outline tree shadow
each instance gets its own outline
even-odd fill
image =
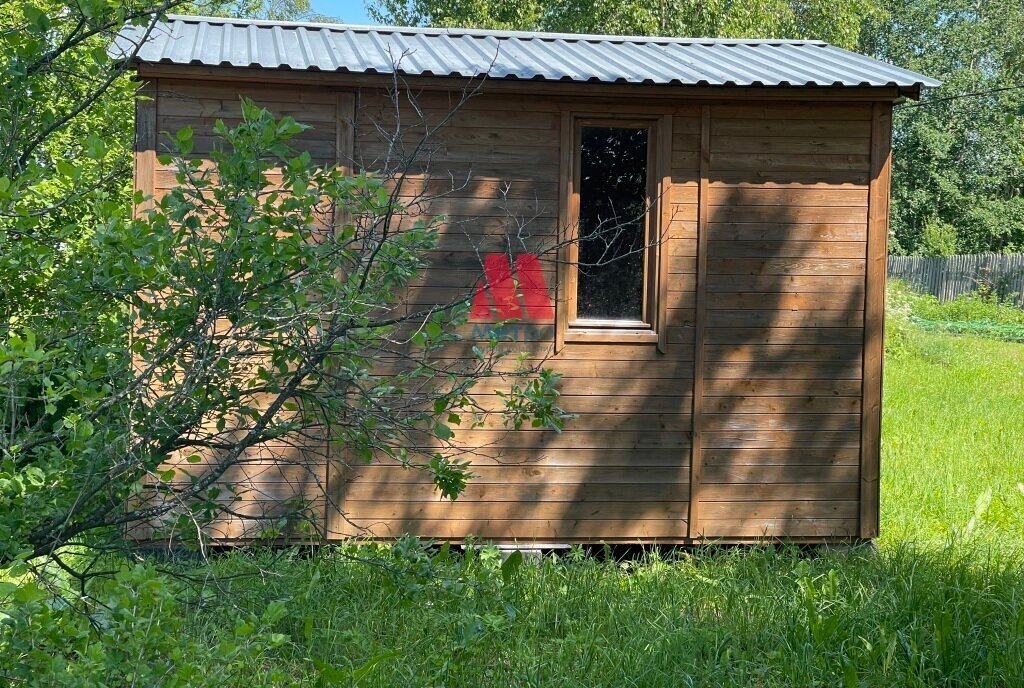
[[[476,389],[485,425],[473,431],[456,427],[455,447],[429,442],[423,450],[442,448],[471,460],[476,477],[454,504],[440,499],[426,476],[383,459],[368,466],[325,448],[339,481],[325,491],[327,507],[341,514],[345,534],[390,537],[406,532],[458,541],[470,533],[487,539],[572,542],[681,542],[694,538],[746,540],[768,537],[803,539],[847,538],[857,534],[867,186],[870,106],[813,104],[712,106],[705,187],[701,188],[701,107],[681,104],[673,114],[672,187],[663,252],[667,252],[667,345],[661,354],[654,345],[571,343],[554,353],[551,319],[531,318],[520,290],[511,296],[519,310],[515,322],[503,327],[503,305],[484,275],[487,256],[502,255],[513,272],[522,253],[539,255],[542,280],[553,291],[558,259],[551,249],[559,241],[561,113],[557,100],[484,94],[464,105],[462,92],[390,96],[364,90],[359,97],[354,156],[357,169],[379,169],[399,160],[407,185],[398,232],[425,216],[443,214],[439,244],[396,312],[408,315],[433,305],[477,299],[480,284],[491,287],[454,342],[439,355],[456,375],[473,345],[485,345],[490,334],[510,341],[501,347],[529,353],[531,360],[562,373],[560,406],[578,415],[561,433],[540,429],[507,430],[494,413],[502,403],[495,391],[516,381],[485,378]],[[691,445],[696,430],[700,440],[699,523],[690,528]],[[693,427],[694,379],[704,380],[697,428]],[[208,119],[227,101],[199,100]],[[699,329],[704,359],[698,371],[694,349]],[[708,209],[698,234],[699,193]],[[313,132],[304,135],[313,144],[331,137]]]
[[[568,343],[556,354],[542,340],[546,365],[563,374],[560,405],[579,416],[561,433],[535,429],[481,435],[469,430],[467,450],[478,475],[458,502],[429,501],[427,484],[412,500],[407,484],[378,480],[359,488],[360,501],[389,504],[372,512],[392,529],[453,540],[469,534],[496,540],[579,542],[679,542],[694,539],[756,540],[763,537],[802,540],[846,539],[856,535],[859,504],[860,379],[863,351],[863,291],[867,213],[868,138],[864,130],[870,107],[793,104],[774,111],[768,106],[735,116],[735,107],[724,106],[721,132],[712,119],[707,169],[705,243],[697,235],[697,191],[700,180],[700,120],[697,107],[680,108],[674,117],[673,190],[669,240],[660,248],[669,252],[668,348],[662,355],[652,346]],[[443,154],[470,164],[471,183],[480,185],[465,210],[480,217],[508,200],[497,189],[538,195],[530,209],[544,211],[559,189],[550,176],[508,175],[526,160],[509,158],[498,143],[464,161],[455,150],[466,125],[448,140]],[[698,371],[704,380],[700,419],[700,520],[695,531],[688,528],[694,377]],[[423,284],[450,284],[453,290],[471,290],[480,274],[480,246],[474,247],[477,262],[458,262],[449,254],[426,270]],[[495,244],[514,256],[516,246],[543,252],[540,234],[509,243],[507,229],[516,213],[504,210],[506,233]],[[547,155],[521,148],[539,170],[557,167],[557,131],[548,131]],[[697,316],[697,271],[702,262],[706,267],[703,316]],[[696,372],[694,348],[698,317],[702,317],[703,366]],[[480,118],[481,131],[467,134],[470,140],[486,136],[497,120]],[[431,161],[437,170],[453,169],[444,156]],[[467,270],[461,284],[452,283],[453,270]],[[743,145],[770,152],[740,154]],[[750,125],[750,136],[730,133]]]

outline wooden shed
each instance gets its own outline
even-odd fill
[[[477,475],[457,502],[442,500],[428,479],[384,462],[348,465],[336,455],[313,468],[330,497],[312,493],[328,540],[358,535],[386,538],[406,533],[458,542],[470,535],[492,541],[690,543],[707,540],[744,542],[766,537],[819,542],[878,536],[883,321],[893,105],[936,81],[817,41],[650,38],[282,23],[177,16],[159,24],[136,53],[142,29],[128,27],[118,40],[151,98],[137,104],[136,188],[157,197],[175,183],[173,172],[157,162],[161,133],[191,125],[200,157],[216,120],[238,121],[241,96],[315,126],[298,138],[318,163],[373,170],[382,153],[378,124],[413,106],[393,93],[415,94],[417,116],[441,121],[472,79],[476,90],[443,127],[421,180],[464,180],[422,211],[455,222],[476,217],[480,244],[443,243],[415,298],[424,303],[482,283],[464,339],[485,340],[496,320],[518,319],[500,333],[514,344],[549,356],[548,365],[563,374],[561,406],[578,416],[561,432],[486,427],[457,433]],[[645,248],[609,269],[581,270],[583,244],[568,241],[552,259],[530,243],[583,237],[609,203],[644,208],[633,226]],[[272,470],[245,475],[257,500],[286,498],[294,488]],[[229,540],[247,533],[228,521],[213,534]],[[626,152],[610,162],[601,154],[609,145]]]

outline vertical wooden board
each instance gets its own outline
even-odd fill
[[[688,525],[689,538],[696,539],[701,535],[700,519],[701,455],[703,424],[705,338],[706,314],[706,301],[707,251],[708,204],[710,153],[711,105],[702,105],[701,112],[698,206],[698,230],[695,332],[693,401],[693,421],[690,484],[690,509]]]
[[[761,104],[762,122],[744,122],[742,132],[735,114],[713,107],[710,146],[716,155],[722,142],[749,136],[750,152],[758,150],[752,143],[785,132],[785,138],[778,138],[758,156],[740,148],[716,160],[730,159],[726,176],[716,174],[714,153],[707,173],[713,188],[700,220],[730,231],[703,248],[711,251],[702,280],[715,288],[752,279],[744,293],[734,290],[724,302],[705,300],[701,341],[721,339],[723,330],[747,330],[760,341],[787,344],[797,325],[809,342],[827,341],[837,329],[853,333],[849,345],[863,346],[863,302],[860,295],[865,283],[868,178],[869,122],[863,121],[862,132],[838,121],[835,113],[822,112],[816,119],[790,119],[790,105]],[[705,457],[724,442],[758,457],[768,451],[786,451],[800,456],[810,448],[848,451],[859,457],[861,448],[863,364],[859,354],[841,365],[820,353],[805,360],[797,352],[780,350],[755,364],[734,367],[720,355],[726,351],[729,361],[747,359],[730,337],[711,362],[704,355],[701,365],[703,395],[695,401],[695,488],[691,516],[694,536],[715,538],[733,535],[740,520],[728,517],[730,496],[757,486],[762,501],[780,500],[780,487],[763,483],[760,473],[739,472],[716,492],[701,474]],[[816,418],[756,413],[733,415],[754,391],[757,403],[781,407],[795,400],[793,385],[830,389],[837,385],[858,404],[850,413]],[[819,503],[820,476],[802,472],[791,487],[793,497],[809,500],[804,511],[818,519],[828,518],[828,504]],[[794,523],[780,521],[773,531],[780,537],[807,535]],[[747,230],[760,226],[796,230],[794,237]],[[721,416],[703,415],[713,404],[730,408]],[[836,233],[820,230],[831,225],[861,229]],[[860,484],[849,486],[859,498]],[[861,509],[853,496],[851,509]]]
[[[354,138],[356,110],[356,93],[349,91],[343,91],[338,94],[336,106],[335,129],[336,164],[345,175],[352,175],[355,171]],[[335,206],[334,213],[334,227],[343,227],[351,221],[350,215],[345,210],[339,211]]]
[[[573,154],[572,117],[570,109],[566,109],[561,112],[560,125],[559,178],[559,213],[558,234],[561,247],[557,250],[559,256],[556,279],[556,298],[555,354],[564,348],[568,322],[568,299],[570,291],[569,279],[573,272],[569,267],[570,254],[567,239],[571,237],[572,200]]]
[[[329,539],[337,538],[345,530],[347,523],[346,515],[343,511],[347,496],[346,491],[352,472],[352,458],[344,448],[337,450],[337,456],[333,455],[328,448],[329,458],[326,468],[326,492],[327,490],[325,525],[325,537]]]
[[[336,124],[336,137],[337,163],[342,169],[345,174],[350,175],[354,173],[354,143],[357,107],[356,102],[356,93],[349,91],[345,91],[338,94]]]
[[[158,102],[157,98],[158,88],[157,79],[144,81],[137,91],[135,118],[134,163],[134,179],[135,189],[144,195],[144,200],[133,208],[133,212],[136,217],[153,207],[153,196],[155,189]]]
[[[864,337],[861,448],[861,497],[859,534],[863,538],[877,537],[879,533],[879,502],[881,407],[884,340],[884,309],[891,167],[891,143],[892,109],[891,103],[874,103],[872,128],[867,255],[865,290],[866,295]]]
[[[658,348],[660,352],[666,353],[668,349],[667,309],[669,276],[669,258],[671,251],[671,241],[669,237],[669,229],[672,213],[672,190],[671,159],[673,147],[673,115],[664,115],[661,119],[659,130],[660,144],[658,159],[658,167],[660,179],[658,206],[659,211],[657,256],[658,262],[658,295],[657,299],[658,309],[657,318]]]
[[[132,212],[133,218],[139,218],[154,206],[156,166],[158,102],[158,80],[150,79],[143,82],[136,91],[135,110],[135,135],[133,145],[133,177],[134,191],[143,194],[143,200],[138,204],[133,203]],[[133,365],[136,370],[141,370],[143,365],[138,355],[133,354]],[[129,336],[133,341],[140,324],[136,315],[136,322]]]
[[[330,537],[341,530],[344,525],[340,507],[344,499],[344,489],[347,465],[351,465],[353,458],[348,448],[338,448],[339,458],[335,459],[329,450],[325,453],[330,457],[326,467],[326,486],[327,496],[324,519],[326,536]],[[354,148],[357,105],[356,93],[348,91],[338,93],[335,127],[337,158],[336,163],[347,176],[355,173],[355,155]],[[343,226],[349,222],[348,214],[335,210],[335,227]]]

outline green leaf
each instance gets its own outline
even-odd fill
[[[160,472],[160,477],[161,481],[165,482],[169,482],[173,480],[176,474],[175,469],[168,469]]]
[[[59,174],[64,177],[70,179],[77,179],[78,175],[78,171],[75,165],[63,159],[58,159],[56,162],[56,167]]]
[[[353,683],[357,684],[371,673],[377,665],[389,659],[401,657],[401,653],[397,651],[393,651],[377,655],[372,657],[359,667],[352,671],[351,676]]]
[[[30,603],[44,600],[49,597],[47,591],[37,584],[33,582],[17,586],[13,593],[13,598],[16,602],[25,603]]]
[[[39,8],[31,4],[27,4],[22,7],[30,28],[34,28],[39,33],[44,33],[50,30],[51,24],[47,15]]]
[[[454,436],[454,432],[446,425],[442,423],[437,423],[434,429],[434,433],[439,439],[444,440],[449,440]]]
[[[304,617],[303,637],[308,641],[312,640],[314,621],[312,615],[308,615]]]
[[[514,550],[504,561],[501,566],[501,575],[505,585],[509,584],[515,574],[523,564],[523,554],[518,550]]]
[[[323,661],[316,657],[312,657],[311,661],[314,667],[320,675],[321,679],[331,685],[340,685],[349,681],[350,675],[349,673]]]
[[[101,160],[107,155],[107,147],[103,139],[95,134],[90,134],[86,140],[86,152],[89,157],[94,160]]]
[[[94,426],[88,419],[84,419],[76,425],[76,430],[78,437],[85,439],[91,436],[94,432]]]
[[[101,66],[106,64],[110,59],[104,46],[95,46],[90,52],[90,56],[94,63]]]
[[[189,126],[187,126],[176,133],[176,140],[178,149],[182,155],[187,155],[191,153],[193,149],[193,129]]]
[[[851,661],[844,666],[844,673],[843,678],[844,684],[844,688],[857,688],[859,682],[856,667]]]

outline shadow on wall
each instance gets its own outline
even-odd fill
[[[705,313],[701,344],[704,348],[700,482],[695,536],[711,539],[773,537],[822,538],[858,535],[861,386],[871,106],[829,106],[793,104],[774,112],[769,108],[728,106],[712,107],[707,197]],[[626,447],[607,450],[625,469],[625,478],[608,497],[598,488],[610,475],[601,462],[593,462],[575,487],[574,501],[585,504],[608,498],[587,516],[615,520],[608,532],[637,534],[637,518],[659,535],[686,493],[687,472],[677,464],[674,475],[657,458],[675,450],[670,417],[684,418],[692,411],[688,397],[667,395],[664,380],[654,379],[653,366],[664,363],[675,387],[692,390],[694,364],[684,348],[695,338],[693,310],[669,307],[672,348],[656,363],[635,360],[624,372],[616,398],[636,399],[635,415],[623,415],[614,429],[623,436],[642,435]],[[689,160],[677,133],[672,177],[675,189],[699,179],[678,168]],[[696,272],[673,260],[671,279],[689,285]],[[692,255],[679,235],[670,238],[670,255]],[[518,504],[515,515],[530,519],[530,505]],[[675,130],[687,131],[686,122],[677,113]],[[657,432],[636,432],[653,420]],[[630,494],[643,501],[622,508]],[[571,523],[577,514],[566,508],[564,521]]]
[[[765,106],[713,106],[707,196],[705,309],[700,497],[696,532],[710,538],[851,536],[856,535],[870,108],[790,103],[775,111]],[[426,476],[382,463],[349,469],[337,503],[353,522],[383,537],[409,530],[420,535],[460,540],[467,533],[495,539],[644,541],[685,539],[688,531],[697,259],[696,212],[700,131],[699,108],[679,108],[674,127],[672,236],[662,249],[670,252],[669,348],[664,355],[647,345],[569,344],[554,357],[542,321],[523,342],[524,327],[507,348],[527,353],[563,374],[562,406],[580,415],[561,434],[537,429],[507,432],[492,418],[484,429],[456,431],[478,476],[455,504],[440,499]],[[560,113],[553,102],[484,95],[470,101],[432,141],[409,171],[408,202],[425,213],[446,215],[441,242],[422,278],[411,288],[404,312],[473,295],[488,255],[504,254],[512,267],[521,253],[540,253],[542,278],[553,287],[556,263],[548,249],[557,240]],[[356,157],[363,168],[373,169],[405,139],[380,140],[383,129],[371,123],[393,103],[370,103],[364,92],[358,117]],[[456,367],[493,318],[480,318],[467,326],[466,339],[443,353]],[[424,97],[422,113],[435,120],[450,109],[441,96]],[[484,380],[478,398],[485,409],[498,409],[497,384]]]
[[[213,490],[203,495],[210,505],[194,499],[185,504],[174,495],[174,491],[187,489],[193,479],[200,479],[211,470],[219,469],[225,460],[224,451],[199,450],[200,461],[188,460],[193,451],[185,451],[171,457],[161,468],[161,472],[173,469],[176,475],[169,481],[150,481],[141,495],[153,505],[169,503],[175,508],[169,515],[132,526],[131,537],[141,541],[159,538],[172,548],[184,540],[193,541],[200,530],[213,539],[238,540],[314,540],[323,532],[327,502],[327,457],[318,444],[309,441],[304,446],[282,441],[252,447],[224,470]]]

